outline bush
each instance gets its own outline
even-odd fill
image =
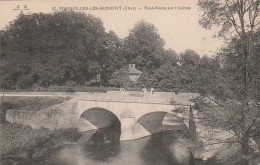
[[[67,93],[71,93],[75,92],[73,88],[71,87],[70,87],[67,89],[66,90]]]
[[[0,164],[5,164],[8,162],[13,162],[17,164],[27,164],[26,161],[30,159],[40,159],[54,153],[62,147],[64,141],[75,141],[79,137],[79,133],[76,128],[62,129],[55,130],[51,131],[45,128],[37,129],[33,129],[29,126],[24,126],[20,124],[8,123],[3,126],[0,125],[0,130],[2,134],[0,136],[0,151],[2,151],[0,154]]]
[[[37,85],[33,85],[31,89],[30,90],[30,91],[35,92],[45,92],[48,90],[45,88]]]
[[[68,81],[67,83],[66,81],[66,86],[71,86],[72,87],[77,86],[77,82],[73,81]]]

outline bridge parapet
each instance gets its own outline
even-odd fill
[[[113,102],[140,103],[167,104],[171,104],[171,102],[172,102],[177,105],[188,105],[192,104],[189,100],[197,95],[196,93],[181,93],[176,95],[175,93],[167,92],[157,92],[153,94],[149,93],[145,93],[137,91],[129,91],[125,92],[118,92],[98,93],[77,93],[77,95],[80,99],[81,100],[87,100],[100,101]]]

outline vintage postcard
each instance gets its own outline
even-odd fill
[[[0,136],[0,164],[7,165],[19,164],[30,165],[40,164],[47,165],[107,165],[189,165],[228,164],[255,165],[260,164],[260,124],[259,97],[260,7],[260,0],[217,0],[56,0],[13,0],[0,1]]]

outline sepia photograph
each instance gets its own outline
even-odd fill
[[[260,0],[56,0],[0,0],[0,165],[260,165]]]

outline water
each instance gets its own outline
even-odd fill
[[[48,160],[45,164],[81,165],[141,165],[190,165],[194,164],[192,156],[189,149],[189,139],[187,135],[187,132],[178,130],[170,130],[139,139],[130,141],[123,141],[119,142],[117,133],[120,134],[120,132],[111,131],[111,128],[106,128],[104,129],[98,129],[97,131],[93,131],[85,132],[77,142],[79,144],[72,144],[64,147],[54,155],[52,159]]]

